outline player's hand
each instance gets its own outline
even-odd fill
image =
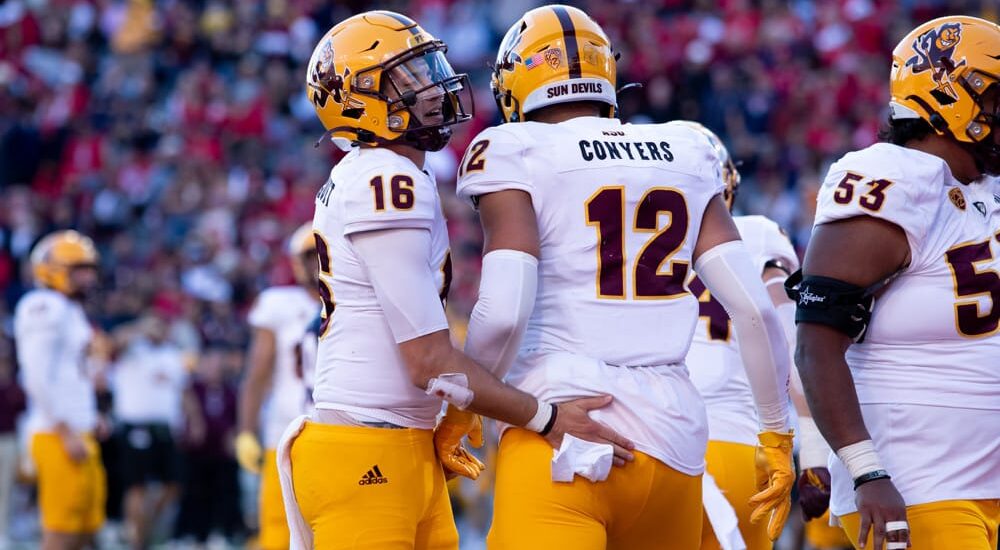
[[[100,441],[106,441],[111,435],[113,431],[113,425],[110,419],[105,415],[98,415],[97,423],[94,432],[96,438]]]
[[[904,543],[910,547],[909,529],[887,531],[886,522],[907,522],[905,501],[890,480],[886,478],[872,481],[865,483],[856,489],[855,500],[860,518],[860,531],[857,539],[859,548],[865,548],[869,532],[872,531],[873,550],[882,550],[884,542]]]
[[[75,433],[67,431],[61,434],[60,438],[65,451],[74,462],[81,463],[87,459],[89,451],[83,437]]]
[[[262,456],[262,450],[256,435],[248,431],[243,431],[238,434],[235,441],[235,453],[240,466],[251,473],[259,474],[261,470]]]
[[[749,502],[754,509],[751,515],[751,523],[757,523],[765,517],[770,516],[767,528],[768,537],[774,542],[779,537],[789,514],[791,506],[790,494],[795,480],[792,459],[792,447],[793,435],[791,431],[784,433],[766,431],[758,434],[759,444],[756,451],[756,466],[758,493],[751,497]]]
[[[592,397],[582,398],[557,404],[558,410],[555,422],[550,432],[544,438],[556,449],[561,447],[563,435],[568,434],[587,441],[612,445],[614,449],[614,457],[613,461],[616,466],[622,466],[628,461],[634,460],[634,455],[630,452],[634,447],[634,443],[622,436],[606,425],[590,418],[589,411],[607,406],[614,399],[610,394]]]
[[[462,439],[467,435],[471,446],[479,448],[483,445],[483,435],[482,420],[480,416],[471,412],[461,410],[449,404],[446,414],[434,431],[434,443],[438,458],[447,472],[461,475],[473,480],[477,479],[486,466],[462,445]]]
[[[799,496],[799,503],[806,523],[813,519],[822,517],[828,508],[831,494],[831,485],[830,474],[827,468],[822,467],[804,469],[800,474],[798,482]]]

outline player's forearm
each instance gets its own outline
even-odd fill
[[[530,420],[535,413],[539,403],[536,398],[501,381],[485,369],[454,350],[455,363],[462,363],[469,380],[470,388],[473,392],[473,399],[467,408],[472,411],[516,426],[523,426]]]
[[[742,242],[737,240],[724,243],[705,252],[696,260],[695,268],[703,282],[730,314],[738,341],[742,360],[757,407],[762,428],[772,431],[785,431],[789,428],[788,409],[788,380],[791,360],[781,321],[767,292]]]
[[[274,332],[268,329],[256,328],[249,353],[249,364],[246,375],[241,384],[238,407],[238,432],[257,432],[260,409],[264,399],[266,391],[272,377],[276,357]]]
[[[809,409],[816,424],[823,436],[833,449],[839,449],[851,444],[871,438],[865,426],[851,373],[843,355],[850,341],[846,336],[826,326],[808,323],[798,325],[796,361]]]
[[[514,425],[523,426],[535,415],[538,401],[532,396],[504,383],[491,373],[451,346],[447,331],[440,331],[400,345],[401,351],[410,369],[411,380],[416,386],[426,390],[433,379],[452,374],[463,374],[468,382],[467,389],[471,394],[471,401],[462,405],[469,410]],[[449,401],[463,399],[464,392],[456,389],[456,395],[437,395]]]
[[[756,404],[762,428],[774,431],[783,431],[789,428],[788,397],[788,384],[790,368],[790,359],[781,326],[776,311],[768,304],[764,304],[759,317],[751,315],[734,315],[733,320],[742,359]]]
[[[258,427],[259,413],[264,397],[266,382],[256,368],[251,367],[251,371],[241,384],[238,408],[238,431],[243,432],[247,431],[255,433]]]

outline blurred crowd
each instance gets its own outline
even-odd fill
[[[470,73],[476,94],[476,118],[458,129],[450,147],[429,157],[441,185],[449,220],[456,271],[449,304],[456,319],[466,317],[475,300],[481,237],[473,211],[453,197],[456,161],[476,132],[497,121],[487,69],[504,31],[522,13],[540,2],[529,0],[342,0],[9,0],[0,4],[0,309],[4,337],[10,336],[10,311],[31,283],[27,257],[35,241],[53,229],[75,228],[95,238],[102,260],[102,292],[87,306],[94,321],[110,335],[149,315],[185,359],[187,392],[199,384],[227,388],[217,400],[207,389],[199,395],[224,409],[243,368],[247,340],[246,311],[261,288],[292,281],[291,268],[282,251],[285,238],[313,213],[313,196],[340,155],[328,142],[316,144],[323,132],[304,94],[305,65],[317,40],[330,26],[354,13],[378,7],[407,13],[450,46],[449,57],[456,70]],[[740,163],[744,184],[736,204],[739,212],[766,214],[786,228],[798,246],[805,245],[812,222],[815,191],[827,166],[844,152],[873,143],[885,113],[890,49],[914,25],[943,14],[963,13],[997,20],[996,0],[585,0],[574,2],[603,25],[620,54],[619,83],[643,83],[621,95],[621,117],[634,121],[699,120],[718,133]],[[15,370],[10,341],[0,341],[0,375]],[[217,429],[220,443],[235,434],[235,411],[229,426],[223,410]],[[15,409],[0,406],[0,431],[12,431]],[[121,342],[111,371],[122,366],[130,341]],[[193,422],[178,410],[178,432]],[[231,444],[212,451],[231,456]]]

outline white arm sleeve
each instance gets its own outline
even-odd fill
[[[781,321],[742,241],[737,240],[721,244],[702,254],[695,263],[695,270],[700,278],[729,314],[734,326],[742,359],[756,403],[762,428],[769,431],[784,431],[789,428],[788,385],[790,366],[788,347]]]
[[[495,250],[483,256],[479,296],[470,317],[465,349],[467,355],[502,379],[516,357],[525,328],[534,306],[537,287],[537,258],[524,252],[512,250]]]
[[[431,236],[429,231],[424,229],[403,228],[362,232],[349,235],[349,239],[367,271],[370,282],[397,344],[448,328],[448,322],[436,287],[435,276],[436,271],[430,265]]]
[[[776,307],[777,314],[783,327],[788,349],[790,382],[799,393],[803,393],[801,383],[794,365],[794,356],[796,337],[796,328],[794,319],[796,304],[793,302],[785,302]]]
[[[799,470],[801,471],[812,468],[826,468],[828,463],[828,457],[833,452],[819,431],[814,420],[810,417],[799,417],[799,431],[797,435],[800,441],[799,460]]]

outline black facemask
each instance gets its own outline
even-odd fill
[[[981,142],[975,144],[970,147],[970,151],[976,163],[978,170],[983,174],[994,177],[1000,176],[1000,146],[995,142],[993,137],[994,133],[1000,131],[1000,127],[993,126],[991,134]]]
[[[445,147],[450,141],[452,134],[452,129],[447,126],[443,127],[429,128],[424,128],[408,131],[404,134],[404,139],[415,148],[419,150],[432,152],[439,151]]]

